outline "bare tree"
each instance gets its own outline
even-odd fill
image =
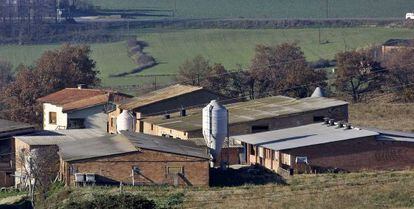
[[[49,146],[44,146],[36,148],[29,150],[25,149],[19,150],[18,155],[16,159],[16,170],[20,178],[20,182],[21,186],[26,188],[30,197],[33,207],[36,201],[43,204],[47,197],[47,193],[50,189],[52,184],[57,176],[59,165],[58,157],[57,153],[58,149],[56,145],[51,145]]]

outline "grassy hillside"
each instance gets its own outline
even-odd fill
[[[367,17],[404,17],[406,12],[414,10],[414,1],[410,0],[335,0],[84,0],[105,9],[139,9],[142,14],[151,15],[164,14],[168,14],[168,10],[174,10],[176,7],[176,17],[183,18],[237,18],[241,17],[250,18],[315,18],[326,17],[326,8],[328,8],[328,16],[332,18]],[[151,17],[145,16],[145,18],[153,18]]]
[[[266,185],[250,185],[235,187],[216,187],[206,188],[188,187],[184,188],[164,187],[125,187],[123,191],[142,195],[154,200],[160,206],[164,205],[168,202],[174,202],[179,204],[178,208],[381,208],[414,207],[414,202],[412,198],[414,194],[414,171],[403,171],[399,172],[381,172],[375,173],[367,172],[346,174],[297,175],[292,178],[287,180],[287,185],[268,184]],[[119,188],[98,187],[93,188],[67,188],[62,190],[51,197],[48,201],[49,208],[56,208],[69,199],[81,201],[83,199],[91,198],[96,194],[115,194],[119,192]]]
[[[320,58],[333,58],[336,53],[342,50],[368,46],[372,44],[379,44],[390,38],[414,38],[414,30],[394,28],[335,28],[333,29],[321,29],[321,40],[330,42],[326,44],[318,44],[318,29],[272,29],[250,30],[211,29],[166,31],[152,31],[146,32],[140,31],[130,32],[137,34],[138,38],[148,42],[149,46],[144,50],[157,59],[159,65],[141,72],[141,74],[152,74],[175,73],[183,62],[199,54],[205,56],[213,62],[223,63],[228,69],[235,69],[239,64],[243,67],[247,67],[253,55],[255,44],[276,44],[289,41],[297,41],[303,49],[308,60],[316,60]],[[150,79],[138,79],[134,77],[118,78],[109,78],[107,75],[132,70],[135,66],[128,56],[125,42],[115,42],[117,43],[92,44],[93,56],[101,73],[103,84],[108,86],[137,84],[154,82]],[[15,67],[20,63],[31,64],[47,49],[55,48],[59,45],[45,45],[25,46],[9,45],[0,47],[0,58],[11,61]],[[157,82],[166,82],[159,79]]]

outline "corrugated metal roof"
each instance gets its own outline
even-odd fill
[[[107,133],[94,129],[70,129],[68,130],[45,131],[40,131],[29,134],[22,136],[16,136],[15,138],[20,140],[29,145],[54,145],[69,141],[76,141],[77,139],[86,140],[93,138],[103,137],[108,135]]]
[[[337,128],[333,126],[329,127],[323,124],[317,123],[319,124],[313,124],[296,127],[265,132],[253,134],[249,134],[236,136],[232,136],[231,138],[250,144],[261,146],[267,148],[274,150],[283,150],[314,145],[315,145],[360,138],[365,137],[374,136],[378,136],[379,133],[367,130],[360,130],[354,129],[346,130],[342,128]]]
[[[174,139],[150,135],[139,133],[125,132],[125,131],[121,133],[126,137],[136,146],[140,148],[153,150],[183,155],[197,157],[207,159],[209,159],[209,154],[208,156],[206,147],[198,145],[194,141]]]
[[[121,135],[112,135],[108,136],[86,139],[76,139],[58,144],[59,148],[59,153],[61,157],[64,161],[70,161],[100,157],[108,156],[127,153],[139,151],[128,139]]]
[[[244,102],[233,103],[225,106],[229,111],[229,123],[232,124],[258,120],[263,119],[281,117],[296,114],[345,105],[349,104],[344,101],[322,97],[310,97],[302,99],[298,99],[282,96],[273,96],[275,97],[270,97],[252,100]],[[202,129],[202,113],[201,109],[192,109],[187,111],[188,115],[184,117],[182,117],[177,113],[170,114],[170,119],[165,119],[164,116],[156,116],[143,119],[146,122],[175,130],[188,131],[194,131]]]
[[[204,87],[185,85],[177,84],[175,85],[169,86],[165,88],[160,89],[129,100],[120,105],[121,110],[122,109],[131,110],[148,105],[154,103],[182,95],[204,89],[202,88]]]
[[[15,132],[25,132],[34,130],[34,128],[32,125],[28,124],[22,123],[6,120],[0,119],[0,137],[7,137],[11,135],[9,134],[19,134]]]
[[[379,135],[381,136],[377,137],[377,140],[393,141],[410,142],[414,142],[414,133],[403,132],[397,131],[384,130],[375,128],[364,128],[364,129],[377,132],[381,134]]]

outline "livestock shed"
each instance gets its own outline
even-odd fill
[[[384,59],[385,59],[389,56],[387,55],[397,50],[404,49],[414,49],[414,39],[389,39],[383,44],[381,50],[383,58]]]
[[[198,145],[192,141],[174,140],[137,133],[126,132],[122,132],[122,134],[100,137],[88,140],[75,141],[59,144],[60,150],[59,154],[61,158],[60,170],[61,178],[67,185],[102,184],[114,184],[119,185],[120,183],[132,185],[160,185],[164,184],[177,185],[187,185],[208,186],[209,182],[209,156],[206,147]]]
[[[246,152],[246,162],[249,164],[258,164],[282,174],[291,173],[302,173],[336,171],[382,170],[410,168],[414,166],[414,134],[407,133],[383,131],[368,129],[355,128],[348,126],[342,127],[341,122],[334,125],[317,123],[285,129],[252,134],[233,136],[232,139],[242,142]]]
[[[275,96],[242,102],[239,102],[225,105],[229,113],[229,129],[230,135],[246,134],[266,131],[308,124],[323,120],[324,117],[329,117],[338,120],[348,121],[348,103],[340,100],[322,97],[311,97],[299,99],[283,96]],[[167,118],[163,115],[159,116],[150,117],[143,119],[143,127],[142,132],[148,134],[173,138],[187,139],[203,137],[202,132],[202,113],[201,109],[192,109],[188,111],[187,115],[183,116],[177,113],[171,114]]]
[[[133,114],[136,119],[136,132],[143,132],[143,123],[141,119],[153,115],[161,115],[173,112],[180,112],[181,115],[186,114],[185,109],[198,106],[202,106],[208,103],[212,100],[217,100],[231,102],[228,97],[216,93],[202,87],[187,85],[177,84],[148,93],[125,101],[118,105],[116,109],[109,114],[109,133],[116,133],[116,121],[121,112],[125,110]]]
[[[0,119],[0,187],[8,187],[14,185],[14,179],[13,175],[15,167],[15,159],[13,154],[15,149],[14,148],[14,141],[13,136],[22,135],[30,133],[35,131],[35,129],[32,125],[5,120]]]

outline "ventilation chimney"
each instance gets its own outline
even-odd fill
[[[79,89],[87,89],[87,85],[85,84],[78,84],[77,87]]]
[[[185,117],[187,115],[186,111],[187,110],[183,108],[182,110],[181,108],[180,115],[181,117]]]
[[[329,126],[334,126],[335,124],[335,123],[334,119],[330,119],[329,122]]]
[[[353,128],[352,127],[351,123],[347,123],[345,126],[345,130],[349,130]]]
[[[344,127],[344,123],[341,121],[340,120],[337,124],[337,128],[343,128]]]

